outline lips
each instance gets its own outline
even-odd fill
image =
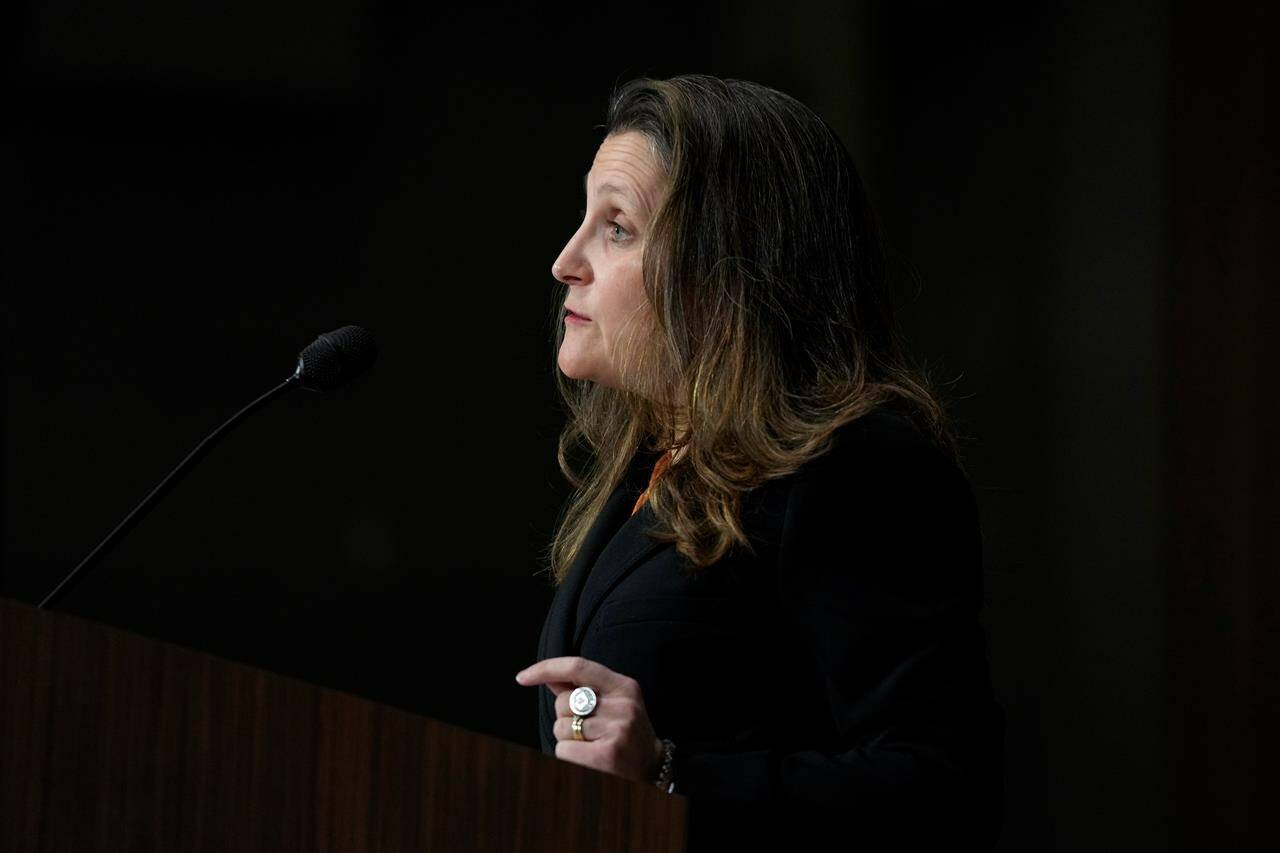
[[[570,316],[575,316],[582,319],[587,320],[592,319],[586,315],[568,308],[566,305],[566,310]]]

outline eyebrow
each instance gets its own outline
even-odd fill
[[[634,202],[634,198],[628,189],[617,184],[611,183],[603,183],[597,189],[597,195],[604,194],[610,192],[620,195]],[[587,191],[588,173],[583,176],[584,193]]]

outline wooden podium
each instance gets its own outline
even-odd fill
[[[7,599],[0,599],[0,851],[367,851],[377,853],[412,851],[685,851],[688,798],[543,755],[540,751],[223,659]]]

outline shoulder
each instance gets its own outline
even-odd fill
[[[968,481],[954,461],[905,415],[888,409],[878,409],[839,427],[832,436],[831,446],[826,452],[811,460],[797,472],[797,483],[812,488],[858,487],[893,491],[912,488],[929,489],[949,485],[953,488]]]
[[[976,502],[968,479],[951,458],[903,415],[879,409],[837,429],[830,450],[805,464],[796,473],[788,493],[783,528],[783,550],[790,560],[811,563],[824,560],[832,570],[838,565],[856,565],[875,569],[890,567],[903,582],[931,580],[946,566],[953,580],[970,582],[981,563],[981,534]],[[959,564],[969,570],[952,571]]]

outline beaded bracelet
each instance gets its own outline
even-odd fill
[[[671,740],[663,738],[662,741],[664,748],[663,763],[655,785],[667,793],[674,793],[674,770],[673,761],[675,745]]]

